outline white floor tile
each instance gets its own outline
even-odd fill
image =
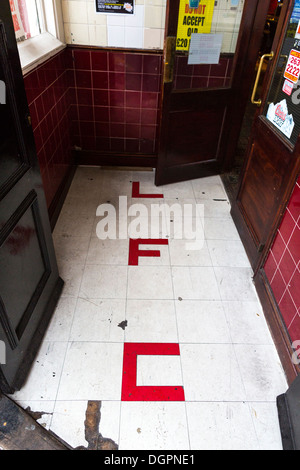
[[[214,270],[212,267],[172,267],[172,271],[175,299],[181,298],[185,300],[191,300],[195,299],[204,300],[219,300],[220,296]]]
[[[225,191],[220,181],[207,183],[199,181],[198,179],[198,182],[193,184],[193,187],[195,198],[200,199],[212,199],[210,200],[218,199],[225,200],[223,199],[228,199]]]
[[[208,240],[207,242],[209,251],[212,261],[213,266],[226,267],[235,267],[250,268],[250,264],[244,248],[241,241],[215,240]]]
[[[115,266],[93,265],[86,265],[83,275],[80,291],[80,296],[84,298],[101,298],[105,299],[110,298],[117,298],[122,299],[126,298],[127,274],[127,266]]]
[[[251,268],[235,267],[215,267],[214,269],[220,293],[222,300],[232,300],[249,301],[253,301],[257,300],[257,295],[253,284],[252,277],[252,272]]]
[[[13,395],[13,399],[17,400],[36,400],[40,401],[45,400],[56,400],[62,369],[67,347],[67,342],[43,342],[31,370],[25,385],[17,392]]]
[[[231,339],[227,322],[223,307],[222,302],[218,301],[188,300],[176,301],[175,303],[178,327],[179,343],[230,343]]]
[[[226,403],[222,402],[187,402],[187,409],[189,432],[191,446],[191,450],[260,450],[258,441],[250,410],[247,403],[237,402],[230,402]]]
[[[67,352],[61,379],[57,399],[60,400],[120,400],[121,396],[121,381],[123,358],[123,343],[81,342],[73,342],[69,344]]]
[[[125,319],[125,299],[88,299],[78,298],[77,305],[75,311],[69,341],[93,341],[116,342],[124,342],[124,331],[120,325]]]
[[[77,297],[66,297],[68,296],[60,298],[56,309],[45,334],[44,341],[68,341],[70,333],[72,323],[75,309],[77,301]]]
[[[136,300],[128,299],[126,309],[126,318],[128,325],[125,330],[125,338],[126,342],[161,342],[174,343],[178,342],[178,336],[177,332],[175,308],[173,300]]]
[[[61,236],[69,237],[71,236],[84,237],[88,237],[91,233],[93,227],[96,214],[96,205],[95,210],[93,214],[89,215],[78,215],[74,210],[74,213],[60,215],[54,230],[54,237]]]
[[[128,271],[128,282],[127,299],[173,299],[173,291],[171,275],[171,268],[166,266],[129,266]]]
[[[128,265],[128,260],[129,244],[128,240],[118,240],[120,239],[113,240],[109,239],[105,240],[101,240],[96,237],[92,237],[90,243],[87,254],[86,263],[89,264],[118,265]]]
[[[121,407],[120,440],[120,450],[165,450],[169,449],[176,450],[189,450],[189,445],[185,403],[173,402],[122,402]]]
[[[260,304],[256,301],[223,301],[223,306],[230,330],[230,335],[233,343],[248,344],[274,344]]]
[[[62,290],[62,295],[67,296],[76,296],[78,295],[84,271],[84,264],[64,263],[58,260],[58,265],[60,277],[63,279],[64,283],[63,292]]]
[[[167,356],[153,355],[149,356],[145,355],[137,355],[137,378],[136,382],[137,386],[182,386],[183,384],[181,368],[180,356]]]
[[[170,260],[172,266],[212,266],[211,257],[207,245],[207,241],[199,239],[199,250],[195,245],[195,249],[191,249],[190,247],[196,244],[196,240],[183,240],[171,239],[169,244],[170,248]]]
[[[182,182],[166,185],[161,186],[158,188],[161,193],[163,193],[165,198],[168,199],[194,199],[195,196],[194,193],[193,187],[191,182],[187,181],[188,182]]]
[[[270,401],[275,402],[277,396],[285,392],[288,388],[285,376],[276,351],[274,345],[252,345],[236,344],[234,347],[246,392],[247,401]]]
[[[184,383],[185,397],[186,401],[244,401],[246,397],[245,391],[234,349],[232,345],[224,344],[180,344],[180,354],[182,365]]]
[[[197,205],[198,204],[202,204],[204,207],[204,217],[221,218],[231,217],[230,216],[230,212],[231,208],[228,200],[226,199],[222,200],[218,199],[214,200],[208,199],[204,199],[196,198]]]
[[[233,221],[231,218],[222,218],[208,217],[204,217],[202,220],[205,236],[207,240],[240,240],[239,234]]]
[[[250,402],[249,404],[256,433],[258,437],[259,445],[259,450],[282,450],[282,443],[280,430],[278,418],[278,413],[277,406],[275,402]]]
[[[60,261],[60,263],[69,264],[74,263],[80,264],[84,264],[86,260],[87,255],[90,241],[90,237],[81,237],[74,236],[70,237],[62,237],[56,238],[54,243],[56,254]]]
[[[88,446],[93,444],[86,441],[85,426],[86,414],[88,406],[88,400],[77,400],[69,401],[57,401],[54,409],[52,422],[50,430],[59,436],[75,449],[79,447],[88,449]],[[100,401],[95,404],[100,413],[98,430],[93,430],[94,432],[98,431],[101,436],[106,439],[110,439],[117,444],[119,435],[119,427],[120,403],[111,401]]]
[[[66,442],[73,448],[81,446],[87,448],[88,444],[85,438],[85,426],[84,424],[87,405],[87,400],[79,400],[73,401],[67,400],[69,401],[56,401],[50,430]]]

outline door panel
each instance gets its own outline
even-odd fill
[[[205,6],[215,4],[211,30],[211,34],[222,33],[223,39],[220,59],[218,64],[188,64],[188,52],[176,50],[176,42],[179,7],[183,4],[184,0],[175,0],[167,4],[166,38],[165,43],[163,93],[160,144],[156,174],[156,184],[158,185],[220,173],[230,151],[235,148],[244,111],[249,90],[249,84],[252,78],[247,69],[253,62],[253,69],[259,49],[268,8],[267,2],[260,0],[240,0],[234,3],[208,0],[200,4],[202,13]],[[185,0],[186,12],[189,12],[189,1]]]
[[[0,340],[5,346],[5,361],[0,361],[0,390],[5,393],[13,393],[23,385],[44,333],[62,289],[63,282],[59,277],[47,209],[35,147],[33,133],[28,119],[29,115],[22,73],[11,15],[9,1],[5,0],[0,4],[0,82],[5,84],[5,101],[0,106],[1,137],[0,142],[1,153],[0,166]]]
[[[219,141],[226,111],[226,105],[228,94],[227,92],[206,92],[201,91],[188,94],[172,94],[171,104],[172,112],[170,110],[168,136],[169,144],[167,158],[166,162],[169,167],[201,162],[209,162],[212,158],[212,156],[217,154]],[[188,131],[183,134],[183,122]],[[198,125],[201,121],[201,126]]]
[[[259,270],[268,251],[296,178],[299,167],[300,138],[299,140],[300,118],[299,107],[297,103],[299,92],[298,85],[285,88],[286,84],[285,72],[291,49],[298,50],[300,55],[300,42],[295,38],[296,30],[300,17],[293,23],[294,8],[295,2],[291,0],[286,0],[283,6],[281,19],[274,43],[276,47],[272,66],[266,75],[262,100],[254,121],[245,160],[245,164],[236,200],[232,208],[232,214],[240,233],[255,273]],[[300,72],[300,58],[299,60],[299,74]]]

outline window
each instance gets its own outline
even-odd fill
[[[28,72],[35,65],[45,60],[65,46],[61,1],[59,0],[9,0],[18,48],[22,67],[24,73]]]
[[[17,41],[23,41],[36,36],[43,32],[42,27],[40,3],[38,0],[10,0],[10,4],[14,26]]]

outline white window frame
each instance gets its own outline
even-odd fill
[[[61,0],[37,0],[38,4],[39,16],[41,22],[42,34],[18,43],[18,47],[22,70],[24,75],[66,47],[64,32],[63,19]]]

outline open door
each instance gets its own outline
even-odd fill
[[[299,0],[284,0],[282,10],[271,54],[266,60],[271,60],[271,65],[265,77],[262,96],[253,96],[253,104],[258,110],[252,128],[238,192],[236,199],[232,206],[232,215],[238,229],[254,271],[255,276],[261,267],[270,247],[300,169],[300,91],[299,87],[300,69],[300,35],[298,31],[300,22]]]
[[[262,36],[270,2],[263,0],[203,0],[196,2],[185,0],[168,0],[167,5],[166,36],[165,41],[160,145],[156,173],[156,184],[160,185],[219,173],[226,167],[230,167],[238,139],[252,81],[254,77],[256,60],[261,46]],[[202,51],[198,63],[190,64],[193,59],[190,47],[191,33],[202,33],[201,41],[207,39],[207,45],[201,43],[198,50]],[[221,33],[221,54],[219,59],[217,45],[220,40]],[[194,4],[197,8],[189,8]]]
[[[0,391],[4,393],[13,393],[23,385],[61,291],[63,283],[58,274],[56,261],[48,215],[30,121],[22,73],[11,14],[9,0],[2,0],[0,6],[0,118],[1,125],[0,154]]]

